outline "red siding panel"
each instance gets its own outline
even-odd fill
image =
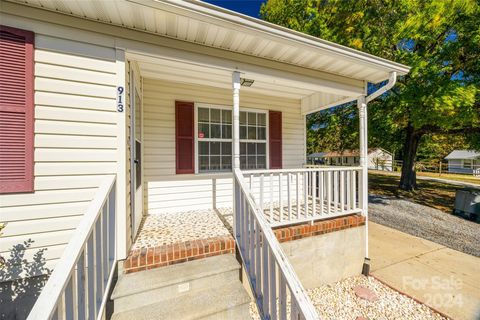
[[[269,111],[269,147],[270,169],[282,169],[282,113],[278,111]]]
[[[34,45],[34,33],[29,31],[4,26],[0,26],[0,193],[33,192],[33,147],[34,87],[34,59],[33,55]]]
[[[195,170],[194,165],[194,102],[175,101],[175,116],[176,138],[176,174],[187,174],[194,173]]]

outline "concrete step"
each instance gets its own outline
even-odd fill
[[[179,319],[186,320],[205,319],[203,320],[238,319],[249,319],[249,307],[250,299],[239,279],[237,281],[210,289],[193,292],[188,292],[187,294],[164,300],[133,309],[121,312],[115,311],[111,319],[114,320],[131,320],[140,319],[145,320],[164,319],[175,320]]]
[[[118,280],[111,297],[114,302],[115,312],[125,311],[138,308],[142,306],[185,295],[191,292],[196,292],[204,290],[212,290],[219,286],[232,283],[239,280],[239,273],[240,266],[233,254],[221,255],[150,270],[121,275]]]

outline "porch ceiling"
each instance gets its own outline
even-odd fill
[[[340,94],[344,91],[340,88],[336,90],[328,88],[327,84],[302,81],[304,79],[295,79],[295,76],[289,77],[288,73],[275,76],[261,72],[257,70],[241,72],[241,76],[249,79],[253,79],[255,83],[250,87],[242,87],[241,92],[249,92],[278,97],[301,100],[302,113],[306,114],[341,103],[355,100],[360,93],[350,92],[344,89],[348,94]],[[148,78],[182,83],[208,86],[232,90],[232,70],[208,65],[204,65],[191,61],[189,62],[142,55],[137,53],[131,53],[127,56],[137,63],[141,76]],[[335,86],[335,82],[330,85]]]
[[[160,35],[213,48],[249,55],[322,72],[375,83],[388,79],[389,73],[395,71],[399,75],[407,74],[409,67],[297,32],[257,19],[224,9],[199,1],[190,0],[184,1],[166,0],[30,0],[9,0],[71,15]]]

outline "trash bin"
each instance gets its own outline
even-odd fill
[[[470,219],[475,220],[479,219],[480,213],[480,190],[475,190],[461,189],[456,191],[455,206],[453,212],[455,214],[460,214],[465,216]]]

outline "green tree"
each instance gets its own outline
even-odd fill
[[[399,78],[396,86],[388,94],[369,105],[369,117],[376,122],[370,123],[372,139],[377,142],[389,135],[390,140],[399,139],[403,142],[401,150],[404,162],[399,188],[406,190],[416,189],[415,162],[419,145],[423,137],[436,134],[447,135],[456,134],[464,135],[474,147],[480,148],[480,6],[479,0],[295,0],[270,0],[261,7],[261,15],[265,20],[364,51],[411,66],[411,73]]]

